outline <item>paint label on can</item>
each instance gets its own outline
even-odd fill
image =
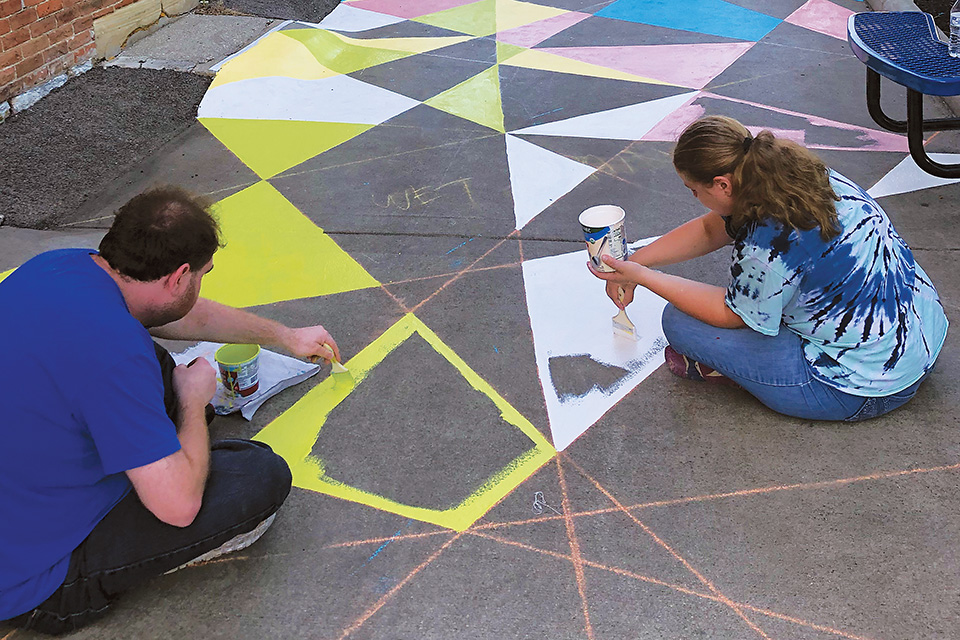
[[[241,365],[220,365],[221,373],[225,390],[229,393],[243,397],[246,397],[256,392],[259,386],[259,363],[257,359]]]
[[[627,248],[624,230],[624,212],[621,208],[614,205],[599,205],[585,210],[579,218],[591,262],[595,269],[599,271],[610,272],[615,270],[602,262],[602,255],[609,255],[618,260],[623,260],[627,255]]]

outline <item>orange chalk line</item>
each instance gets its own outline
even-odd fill
[[[562,509],[564,513],[564,521],[571,552],[571,560],[574,568],[578,591],[581,599],[587,637],[591,640],[595,638],[589,614],[589,609],[586,592],[585,578],[583,568],[583,564],[572,518],[569,514],[570,506],[565,478],[559,456],[554,459],[556,463],[562,496]]]
[[[348,541],[327,545],[321,548],[324,550],[353,547],[372,544],[380,544],[390,541],[400,541],[430,537],[438,535],[450,534],[454,531],[447,529],[443,529],[435,531],[376,538]]]
[[[616,567],[606,565],[583,558],[583,564],[592,568],[610,572],[625,577],[668,588],[683,594],[721,603],[721,599],[714,595],[702,592]],[[829,633],[853,640],[871,640],[871,639],[807,621],[773,611],[757,607],[744,603],[736,602],[737,606],[771,617],[816,630]],[[539,548],[523,543],[502,538],[502,537],[472,529],[465,532],[471,535],[507,545],[538,553],[566,561],[572,562],[572,556],[549,550]]]
[[[719,597],[721,601],[728,606],[752,629],[765,639],[770,640],[769,636],[759,627],[749,619],[737,605],[723,594],[715,585],[698,571],[684,558],[631,513],[608,491],[589,475],[574,461],[566,454],[561,453],[578,471],[610,500],[626,515],[632,520],[659,545],[685,566],[692,574],[712,592]]]
[[[687,594],[719,602],[719,597],[689,589],[685,587],[618,568],[605,565],[582,558],[583,565],[598,569],[607,571],[642,581],[662,586]],[[467,530],[468,534],[487,539],[509,546],[513,546],[566,561],[573,562],[573,556],[557,552],[539,548],[523,543],[502,538],[498,536],[473,530]]]
[[[416,312],[422,306],[428,302],[448,286],[457,280],[472,269],[477,264],[482,261],[485,257],[498,248],[505,242],[519,233],[519,230],[515,230],[502,239],[473,262],[465,269],[446,282],[432,294],[427,298],[411,309],[411,312]]]
[[[773,486],[657,501],[636,504],[625,508],[630,511],[653,507],[670,506],[693,502],[698,502],[728,498],[793,490],[822,488],[872,480],[879,480],[924,473],[960,470],[960,463],[952,465],[875,473],[867,475],[815,482]],[[382,537],[336,543],[322,547],[328,549],[421,538],[450,533],[448,529],[412,534],[406,534],[394,537]],[[564,515],[551,515],[514,521],[485,523],[472,526],[470,531],[489,530],[528,525],[564,519]],[[569,513],[570,517],[576,518],[602,515],[619,511],[616,507]]]
[[[410,309],[407,307],[403,301],[387,289],[386,285],[380,284],[380,289],[390,297],[400,308],[404,314],[410,313]]]
[[[20,630],[16,629],[15,629],[6,635],[1,639],[0,640],[7,640],[11,638]]]
[[[438,557],[466,532],[457,532],[438,549],[423,562],[411,571],[405,578],[392,588],[385,594],[357,620],[343,631],[339,637],[342,640],[360,628],[367,620],[378,612],[391,598],[420,572]]]
[[[960,463],[951,465],[884,472],[879,472],[867,475],[808,483],[798,483],[786,485],[779,485],[714,494],[635,504],[626,508],[631,510],[652,507],[668,506],[685,503],[776,492],[801,489],[815,489],[873,480],[887,479],[897,477],[916,474],[956,470],[960,469]],[[585,512],[573,515],[594,515],[591,513]]]
[[[444,278],[448,278],[466,273],[476,273],[486,271],[520,266],[522,262],[512,262],[493,266],[473,268],[468,268],[460,271],[450,272],[401,280],[391,281],[383,284],[382,286],[390,286],[418,282],[434,279]]]

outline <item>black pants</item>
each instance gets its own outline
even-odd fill
[[[210,470],[200,510],[191,526],[180,528],[163,523],[145,508],[132,490],[104,518],[72,554],[64,584],[35,609],[6,622],[11,625],[53,634],[72,631],[102,616],[119,595],[133,587],[177,567],[239,535],[251,531],[262,521],[277,511],[290,491],[292,479],[288,465],[265,444],[247,440],[223,440],[212,444]],[[176,419],[177,404],[172,385],[173,360],[163,347],[157,346],[157,353],[163,373],[166,409],[171,418]]]

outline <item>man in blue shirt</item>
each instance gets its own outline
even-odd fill
[[[291,475],[287,464],[264,444],[240,439],[209,443],[207,408],[216,388],[216,373],[204,359],[179,367],[150,337],[263,344],[282,348],[299,357],[339,358],[336,343],[322,325],[294,329],[199,297],[202,278],[213,268],[213,255],[220,245],[218,224],[202,203],[178,188],[166,187],[140,194],[120,209],[98,252],[82,249],[50,251],[29,260],[0,284],[0,362],[0,388],[5,392],[0,414],[0,568],[0,621],[53,634],[70,631],[102,615],[119,595],[138,583],[191,562],[248,546],[265,531],[291,488]]]

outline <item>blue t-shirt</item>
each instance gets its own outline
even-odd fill
[[[830,173],[831,186],[841,199],[836,205],[840,233],[829,241],[822,240],[819,228],[800,232],[771,219],[750,224],[736,234],[731,269],[732,280],[726,292],[726,303],[752,329],[767,335],[777,335],[782,324],[802,338],[804,354],[818,380],[847,393],[867,397],[884,397],[913,385],[933,364],[945,339],[948,323],[936,290],[880,206],[863,189],[834,171]]]
[[[0,283],[0,388],[3,392],[0,416],[0,621],[31,610],[54,592],[65,579],[71,553],[132,486],[123,471],[154,462],[180,449],[176,428],[164,411],[162,377],[151,336],[130,314],[119,289],[110,276],[92,261],[90,249],[70,249],[47,252],[27,262]]]

